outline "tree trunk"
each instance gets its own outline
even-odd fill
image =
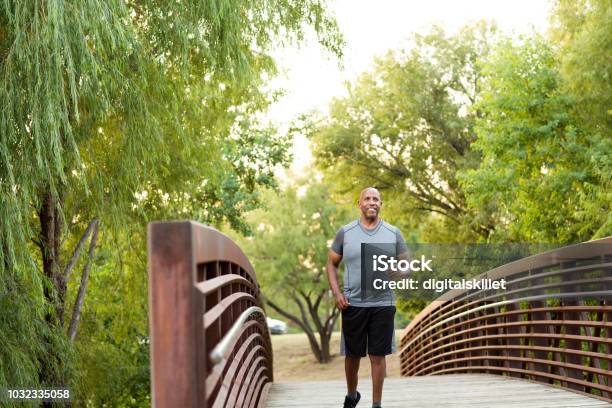
[[[60,245],[61,233],[60,200],[48,189],[41,194],[41,206],[39,210],[40,232],[40,247],[44,274],[47,278],[51,286],[44,284],[44,295],[47,301],[52,307],[52,311],[46,314],[45,318],[49,326],[50,336],[61,335],[64,321],[64,304],[66,292],[66,283],[62,276],[60,265]],[[39,378],[43,387],[67,387],[67,380],[65,376],[65,370],[64,353],[57,347],[61,347],[50,337],[47,341],[48,346],[45,351],[45,355],[40,360]],[[43,402],[42,407],[51,407],[53,403]]]
[[[309,328],[308,327],[308,331],[304,331],[306,332],[310,347],[313,354],[319,363],[322,363],[322,351],[317,341],[315,333]]]
[[[329,363],[331,360],[330,346],[330,342],[331,336],[323,333],[324,334],[320,334],[321,344],[321,357],[319,361],[321,363]]]
[[[93,234],[91,238],[88,255],[88,259],[83,267],[81,283],[78,292],[73,309],[72,316],[68,331],[68,335],[71,341],[74,341],[81,312],[87,285],[89,273],[97,243],[99,226],[99,222],[97,218],[94,218],[90,224],[93,228]]]
[[[326,363],[331,361],[330,342],[334,327],[338,317],[340,316],[340,312],[335,306],[332,310],[331,314],[328,315],[324,325],[322,325],[322,330],[319,332],[321,341],[321,347],[322,363]]]
[[[326,317],[325,324],[322,324],[318,314],[318,310],[320,306],[322,298],[318,296],[314,303],[307,294],[299,293],[307,301],[308,307],[308,312],[307,314],[303,304],[297,295],[292,298],[300,310],[301,318],[280,307],[269,299],[264,298],[266,303],[282,316],[290,320],[296,324],[303,330],[307,337],[312,352],[317,361],[322,364],[331,362],[330,342],[333,329],[339,313],[338,309],[333,308],[331,314]],[[316,332],[311,328],[310,321],[314,323],[317,328]],[[317,333],[319,336],[319,340],[317,340]]]
[[[58,326],[62,326],[64,321],[64,307],[63,307],[66,291],[66,282],[63,281],[60,271],[60,249],[61,223],[58,205],[58,198],[54,197],[51,191],[47,190],[42,194],[41,207],[39,212],[40,228],[40,239],[42,254],[43,268],[43,272],[53,287],[49,288],[45,285],[45,296],[47,301],[54,306],[55,312],[55,316],[48,315],[47,320],[51,323],[59,322]]]

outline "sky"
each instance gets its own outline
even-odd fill
[[[374,1],[358,0],[328,0],[329,9],[335,16],[347,43],[342,69],[336,59],[319,46],[313,36],[298,48],[279,49],[274,54],[281,72],[280,76],[272,81],[271,87],[284,89],[285,95],[269,109],[267,118],[283,132],[299,114],[315,110],[326,112],[331,98],[344,95],[345,81],[351,81],[370,68],[375,57],[384,55],[388,50],[405,47],[411,34],[417,32],[426,32],[431,25],[439,24],[448,32],[454,32],[460,27],[482,19],[493,20],[503,32],[516,34],[547,31],[551,1],[541,0],[381,0]],[[292,172],[299,173],[311,162],[308,140],[299,136],[294,142]]]

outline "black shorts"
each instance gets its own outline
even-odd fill
[[[349,357],[366,357],[366,350],[369,355],[383,356],[392,353],[392,345],[394,333],[394,317],[396,310],[396,306],[362,307],[350,306],[342,311],[342,332],[344,340],[345,351],[345,355]]]

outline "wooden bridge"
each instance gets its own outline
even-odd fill
[[[597,407],[610,406],[612,401],[611,373],[612,319],[612,238],[565,247],[520,260],[483,273],[483,277],[507,280],[507,290],[450,291],[426,307],[402,333],[399,349],[402,378],[385,379],[384,407]],[[319,382],[274,383],[272,364],[273,352],[255,272],[247,258],[235,243],[216,230],[193,222],[152,223],[149,227],[149,275],[152,399],[154,407],[340,407],[346,387],[343,380]],[[371,403],[369,383],[360,380],[364,408]]]

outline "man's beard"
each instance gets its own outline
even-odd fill
[[[376,220],[378,216],[378,212],[377,211],[373,214],[375,215],[369,215],[369,214],[366,210],[366,213],[364,215],[366,220],[371,221],[372,221]]]

